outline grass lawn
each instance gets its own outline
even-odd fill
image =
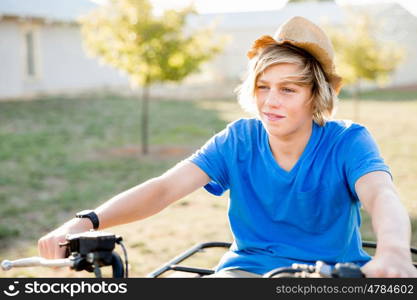
[[[0,260],[36,255],[36,243],[37,239],[71,217],[79,210],[94,207],[116,194],[147,179],[160,174],[197,149],[211,136],[224,128],[227,123],[245,115],[234,101],[206,101],[192,102],[170,101],[153,101],[151,105],[151,155],[143,156],[140,152],[140,106],[138,99],[108,95],[102,95],[64,99],[50,98],[28,102],[0,102],[0,217]],[[201,189],[169,207],[157,215],[143,221],[117,227],[110,230],[125,237],[131,265],[131,277],[142,276],[196,243],[212,240],[231,241],[227,220],[227,195],[215,198]],[[398,101],[374,101],[371,97],[360,103],[359,122],[367,126],[376,139],[384,157],[391,168],[402,200],[412,217],[413,233],[413,244],[417,246],[417,151],[417,117],[417,102],[402,98]],[[29,269],[0,273],[1,277],[25,276],[36,277],[91,276],[85,273],[73,273],[66,270]],[[220,253],[212,251],[195,258],[189,265],[212,266],[217,262]],[[348,99],[341,99],[337,117],[353,119],[353,102]],[[368,216],[364,214],[362,232],[365,239],[374,239]]]

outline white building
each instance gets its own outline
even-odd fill
[[[114,88],[129,90],[128,78],[120,72],[107,66],[100,65],[96,58],[87,57],[83,49],[79,26],[76,20],[79,15],[95,7],[95,4],[87,0],[0,0],[0,99],[20,98],[38,94],[69,93],[93,89]],[[152,89],[152,95],[172,98],[231,97],[234,89],[242,77],[247,63],[246,53],[253,40],[263,34],[272,34],[282,22],[296,15],[304,16],[317,23],[326,22],[336,26],[342,24],[345,17],[345,10],[334,2],[316,3],[290,3],[280,10],[257,12],[207,14],[194,17],[189,20],[189,27],[205,26],[213,21],[217,23],[216,30],[219,34],[228,36],[228,42],[222,54],[212,61],[204,65],[201,72],[188,78],[181,84],[165,84]],[[392,77],[391,86],[417,85],[417,56],[413,55],[417,49],[417,18],[399,5],[386,3],[377,5],[361,7],[385,22],[384,32],[381,33],[382,38],[397,42],[407,50],[408,56]]]
[[[0,98],[7,99],[11,98],[32,96],[40,93],[44,94],[65,92],[66,93],[88,89],[109,86],[128,86],[126,77],[119,72],[107,66],[100,65],[97,59],[87,57],[83,49],[79,25],[76,21],[77,16],[97,6],[86,0],[0,0]]]

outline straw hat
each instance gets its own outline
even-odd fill
[[[272,45],[276,45],[289,44],[302,49],[306,51],[314,57],[321,65],[328,81],[338,95],[342,85],[342,78],[336,74],[334,62],[334,51],[330,40],[321,28],[305,18],[297,16],[292,18],[280,26],[274,36],[265,35],[255,40],[247,56],[251,59],[257,55],[266,47]]]

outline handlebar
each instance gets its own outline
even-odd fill
[[[299,264],[294,264],[290,267],[281,267],[273,270],[263,275],[264,278],[307,278],[364,278],[365,276],[361,270],[359,266],[353,263],[338,263],[334,266],[329,265],[321,261],[317,261],[315,265]]]
[[[51,267],[73,267],[75,263],[73,259],[68,258],[62,259],[47,259],[40,257],[33,256],[35,257],[31,257],[14,260],[13,261],[7,260],[2,261],[1,265],[2,271],[7,271],[13,268],[18,267],[34,267],[38,266]]]
[[[97,277],[101,277],[101,272],[100,268],[104,266],[111,266],[113,271],[113,278],[128,277],[128,269],[127,252],[122,242],[122,238],[109,233],[97,231],[90,231],[77,234],[67,235],[66,242],[59,245],[66,247],[67,258],[59,259],[47,259],[40,257],[31,257],[14,260],[5,260],[1,262],[1,268],[5,271],[18,267],[34,267],[38,266],[51,267],[69,267],[76,271],[83,271],[94,272]],[[114,250],[116,243],[122,247],[125,257],[125,268],[121,258]]]
[[[76,271],[80,271],[84,270],[95,273],[96,277],[101,277],[100,267],[105,266],[111,266],[113,271],[113,278],[128,277],[128,267],[127,252],[122,242],[122,238],[109,233],[97,231],[84,232],[84,233],[69,235],[66,238],[66,242],[60,245],[67,247],[67,254],[69,257],[62,259],[47,259],[40,257],[32,257],[19,259],[11,261],[7,260],[2,261],[0,265],[2,270],[6,271],[17,267],[33,267],[37,266],[52,267],[69,267]],[[321,261],[317,261],[315,265],[299,264],[294,264],[289,267],[285,267],[274,269],[262,276],[266,278],[279,277],[304,277],[327,278],[336,277],[343,278],[361,278],[365,277],[361,271],[360,267],[352,263],[339,263],[333,266],[325,263]],[[197,245],[172,260],[161,268],[147,275],[147,277],[155,278],[169,270],[174,270],[195,273],[201,275],[213,274],[215,270],[179,266],[178,263],[207,247],[222,247],[229,248],[231,244],[227,243],[212,242]],[[115,244],[119,244],[123,249],[125,260],[125,267],[122,260],[118,254],[114,252]],[[362,246],[370,248],[376,248],[376,243],[364,242]],[[411,248],[411,253],[417,254],[417,248]],[[413,262],[414,265],[417,269],[417,263]]]

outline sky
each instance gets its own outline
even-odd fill
[[[281,8],[286,4],[287,0],[248,0],[244,1],[240,0],[174,0],[151,0],[157,13],[167,8],[181,8],[193,1],[196,8],[199,13],[235,12],[242,11],[271,10],[277,10]],[[342,5],[347,3],[352,4],[357,4],[389,2],[395,2],[399,3],[417,17],[417,1],[413,0],[336,0],[336,2]]]
[[[150,0],[154,7],[155,13],[159,14],[166,9],[176,9],[184,7],[193,2],[196,9],[200,14],[207,13],[232,12],[266,10],[277,10],[282,8],[286,4],[288,0],[212,0]],[[400,4],[411,13],[417,17],[417,0],[336,0],[337,3],[341,5],[350,4],[384,3],[391,2],[396,2]],[[105,2],[108,0],[90,0],[99,3]]]

